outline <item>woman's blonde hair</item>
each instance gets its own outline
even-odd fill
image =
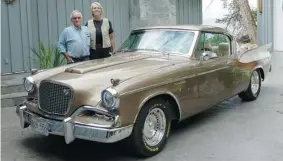
[[[102,5],[98,2],[93,2],[91,5],[91,14],[93,17],[93,10],[92,12],[93,5],[97,5],[101,10],[101,16],[103,16],[103,10],[104,12]]]

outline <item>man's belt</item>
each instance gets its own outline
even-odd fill
[[[88,57],[90,56],[77,57],[73,57],[69,56],[74,60],[83,60]]]

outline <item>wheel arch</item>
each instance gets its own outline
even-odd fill
[[[253,71],[258,70],[260,73],[260,77],[261,75],[262,80],[265,80],[265,74],[263,68],[261,66],[257,66],[257,67],[253,69]]]
[[[170,92],[160,92],[152,94],[144,99],[139,106],[139,108],[134,120],[135,123],[137,118],[137,117],[139,114],[144,105],[150,101],[156,99],[160,98],[167,102],[171,105],[172,108],[170,108],[171,112],[174,115],[171,115],[175,120],[180,121],[182,117],[182,112],[180,106],[180,104],[175,95]]]

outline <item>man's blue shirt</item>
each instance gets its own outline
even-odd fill
[[[90,34],[86,26],[81,26],[81,29],[74,27],[76,26],[71,26],[66,28],[65,28],[59,38],[58,47],[58,48],[61,54],[62,53],[67,52],[69,56],[77,58],[80,57],[89,56],[90,40]]]

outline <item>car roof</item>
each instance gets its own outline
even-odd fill
[[[228,33],[228,31],[227,30],[220,27],[205,25],[165,25],[161,26],[155,26],[141,27],[134,30],[134,31],[139,30],[157,29],[174,29],[189,30],[200,31],[213,32]]]

